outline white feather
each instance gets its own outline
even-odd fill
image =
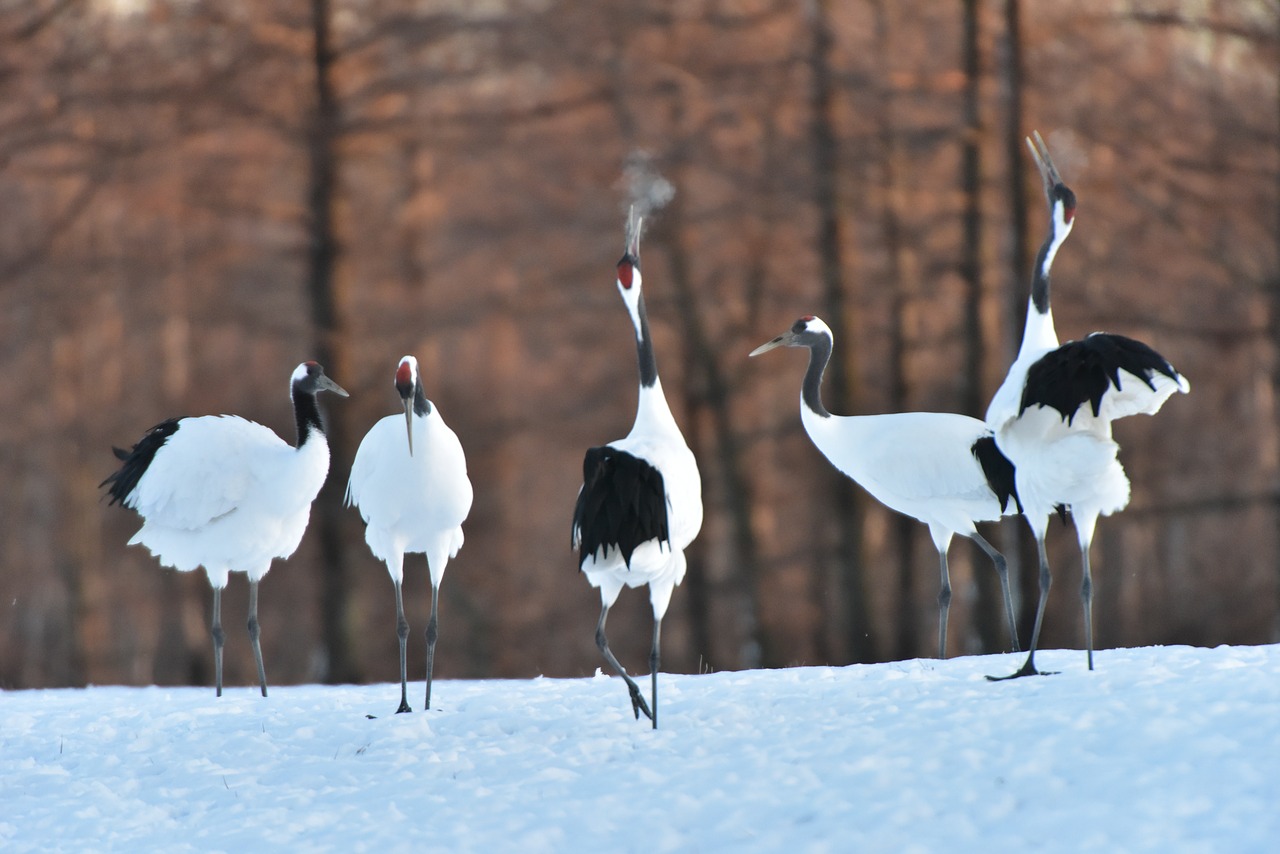
[[[254,582],[266,574],[273,558],[287,558],[296,550],[307,527],[311,505],[324,482],[329,466],[329,450],[322,434],[316,433],[297,450],[267,428],[237,416],[207,416],[182,419],[176,432],[161,447],[125,503],[144,517],[144,524],[128,543],[144,545],[165,565],[187,572],[203,565],[214,587],[226,586],[228,571],[245,571]]]
[[[426,555],[432,586],[439,587],[448,560],[456,556],[464,541],[462,526],[471,508],[474,496],[461,443],[433,404],[429,415],[412,417],[413,451],[410,455],[405,419],[402,415],[387,416],[376,423],[362,440],[354,460],[346,495],[347,505],[356,506],[367,525],[364,537],[373,555],[387,563],[393,581],[401,582],[404,553],[421,553]]]
[[[651,604],[658,619],[664,615],[674,588],[682,582],[686,572],[685,550],[699,534],[703,519],[700,476],[695,457],[688,447],[668,406],[659,380],[653,387],[640,389],[636,420],[628,436],[608,444],[647,462],[662,474],[668,513],[670,544],[653,539],[639,545],[627,563],[618,549],[611,549],[602,560],[599,555],[587,556],[581,567],[591,585],[602,590],[602,601],[613,603],[624,585],[632,588],[649,585]],[[575,532],[575,548],[579,538]]]

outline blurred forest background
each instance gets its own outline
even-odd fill
[[[1018,347],[1032,260],[1047,223],[1039,178],[1021,140],[1038,128],[1080,202],[1076,227],[1055,266],[1054,312],[1064,341],[1100,328],[1147,340],[1189,377],[1193,393],[1116,427],[1134,494],[1127,512],[1101,521],[1094,546],[1098,645],[1261,643],[1280,641],[1280,423],[1280,2],[818,0],[0,0],[0,687],[211,683],[210,592],[203,573],[175,574],[127,543],[139,520],[104,502],[98,484],[117,465],[110,452],[169,415],[237,412],[294,439],[287,380],[297,362],[315,357],[353,396],[324,399],[333,436],[332,473],[298,553],[273,568],[262,588],[263,645],[270,682],[395,680],[397,659],[392,584],[364,545],[358,514],[339,505],[356,444],[375,419],[398,411],[392,373],[401,354],[419,356],[428,393],[464,442],[477,499],[443,588],[437,677],[580,676],[603,665],[592,639],[599,605],[569,549],[569,523],[586,447],[624,436],[634,416],[636,369],[629,322],[614,285],[630,175],[661,174],[676,195],[650,222],[643,247],[646,294],[667,395],[701,464],[707,518],[664,626],[664,670],[682,671],[879,661],[934,654],[937,562],[924,526],[888,513],[835,473],[804,436],[797,413],[803,354],[745,355],[807,313],[823,315],[837,335],[825,400],[839,414],[935,409],[981,415]],[[951,655],[1006,649],[994,572],[974,545],[954,543]],[[1056,522],[1050,532],[1055,580],[1043,645],[1082,644],[1075,535]],[[646,595],[625,592],[609,622],[614,649],[632,670],[645,671],[651,621]],[[1015,563],[1023,644],[1037,603],[1025,524],[1010,518],[984,531]],[[248,585],[236,575],[225,598],[228,684],[253,684],[253,663],[243,625]],[[421,679],[429,591],[422,557],[405,570],[412,674]]]

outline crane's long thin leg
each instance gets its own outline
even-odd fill
[[[402,581],[394,581],[397,619],[396,627],[399,644],[399,657],[401,688],[401,701],[395,713],[408,713],[413,711],[407,701],[407,641],[409,633],[409,625],[405,616],[402,597]]]
[[[651,696],[652,700],[651,713],[652,728],[656,730],[658,723],[658,674],[660,667],[660,646],[661,618],[655,618],[650,658],[651,680]]]
[[[1088,668],[1091,672],[1094,668],[1093,659],[1093,640],[1092,617],[1093,587],[1089,552],[1089,548],[1086,544],[1082,549],[1083,571],[1081,593],[1087,649]]]
[[[1018,639],[1006,558],[979,534],[975,532],[969,537],[984,550],[991,559],[998,574],[999,580],[1001,585],[1013,653],[1021,651]]]
[[[260,627],[258,617],[258,581],[250,581],[249,592],[249,609],[247,626],[252,645],[262,696],[268,697],[266,677],[260,644]]]
[[[596,643],[606,660],[624,680],[628,687],[636,720],[642,711],[651,721],[654,717],[635,682],[629,676],[613,654],[609,646],[605,632],[605,626],[609,609],[609,605],[604,605],[596,628]]]
[[[223,685],[223,649],[225,638],[225,633],[221,624],[221,598],[222,588],[213,587],[213,598],[211,632],[214,646],[216,697],[221,697]]]
[[[946,659],[946,644],[949,615],[949,609],[952,598],[952,590],[949,578],[947,551],[943,549],[939,549],[941,584],[938,596],[939,612],[938,647],[938,659]]]
[[[1041,671],[1037,670],[1034,663],[1034,657],[1037,647],[1051,583],[1051,576],[1048,564],[1045,544],[1042,536],[1037,536],[1037,545],[1040,565],[1039,586],[1039,602],[1027,659],[1021,668],[1016,672],[1007,677],[986,677],[992,681],[999,681],[1033,675],[1040,675]]]
[[[432,584],[432,598],[430,618],[426,629],[427,657],[426,692],[424,709],[430,710],[430,705],[435,649],[438,636],[438,608],[439,590],[437,585]]]

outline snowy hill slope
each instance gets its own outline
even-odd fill
[[[6,851],[158,850],[475,851],[945,851],[971,850],[1280,851],[1280,646],[1103,650],[1091,674],[1080,651],[1044,651],[1037,662],[1061,674],[992,684],[983,676],[1016,670],[1019,656],[662,677],[662,730],[633,719],[623,684],[612,678],[437,682],[438,711],[394,716],[398,685],[277,687],[265,701],[254,687],[234,687],[219,701],[211,689],[105,688],[0,693],[0,848]]]

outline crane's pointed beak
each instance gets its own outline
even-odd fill
[[[413,456],[413,444],[412,440],[413,422],[413,406],[414,398],[411,396],[403,399],[405,413],[408,442],[410,456]]]
[[[349,393],[326,375],[320,374],[316,380],[317,390],[324,390],[333,392],[342,397],[349,397]]]
[[[1033,136],[1026,138],[1026,143],[1034,159],[1043,181],[1046,198],[1051,200],[1050,194],[1054,186],[1063,183],[1060,176],[1053,163],[1044,140],[1038,131],[1033,131]]]
[[[640,237],[643,224],[643,216],[637,213],[634,203],[629,209],[625,237],[626,253],[631,255],[638,263]]]
[[[759,346],[749,353],[749,357],[754,357],[774,349],[780,346],[786,346],[790,344],[793,339],[792,333],[788,332],[775,338],[768,342]]]

